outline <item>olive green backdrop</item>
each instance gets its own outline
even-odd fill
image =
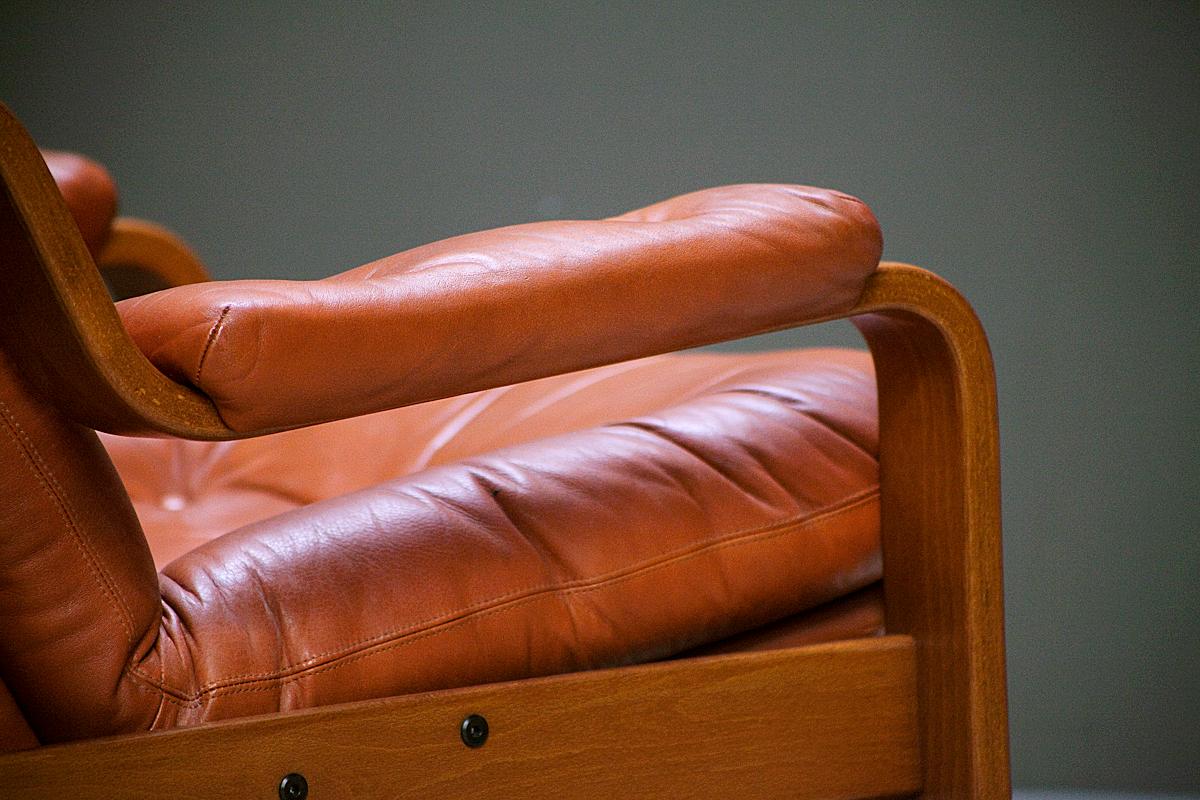
[[[0,7],[0,93],[44,145],[81,150],[107,162],[122,187],[124,212],[158,219],[186,235],[219,277],[317,277],[452,233],[541,218],[607,215],[701,186],[742,181],[805,182],[842,189],[867,199],[884,225],[887,258],[917,262],[950,278],[973,300],[990,332],[998,366],[1002,418],[1008,631],[1013,756],[1017,785],[1200,791],[1200,531],[1197,380],[1200,363],[1197,187],[1200,183],[1200,4],[1061,5],[658,3],[300,5],[288,2],[218,5],[9,2]],[[750,346],[854,340],[848,327],[781,335]]]

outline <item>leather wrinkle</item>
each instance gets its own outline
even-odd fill
[[[167,705],[167,693],[160,688],[166,684],[166,671],[165,660],[161,655],[158,659],[159,668],[160,682],[158,686],[153,688],[158,689],[158,704],[154,716],[151,721],[150,730],[156,730],[160,720]],[[126,672],[140,678],[140,674],[134,672],[129,667],[132,665],[127,665]],[[161,636],[163,627],[160,623],[156,635],[156,639]]]
[[[738,482],[730,471],[721,468],[700,450],[686,442],[686,438],[667,426],[659,425],[647,420],[630,420],[613,424],[607,427],[618,429],[631,429],[642,434],[649,434],[657,440],[665,443],[681,451],[727,482],[731,484],[746,496],[761,500],[750,488]],[[742,452],[753,459],[760,468],[761,474],[770,478],[775,485],[786,491],[772,472],[764,467],[758,457],[743,448]],[[675,476],[671,476],[680,487],[688,490],[687,486]]]
[[[557,582],[564,573],[561,563],[544,545],[538,536],[528,533],[519,522],[507,500],[503,487],[494,479],[478,470],[469,468],[467,474],[489,494],[493,505],[503,517],[513,531],[519,535],[537,555],[544,567],[548,579]]]
[[[785,405],[792,411],[807,418],[824,429],[834,434],[839,438],[873,460],[877,460],[878,455],[852,436],[841,426],[837,424],[837,420],[832,415],[822,414],[810,408],[801,408],[795,400],[782,394],[759,387],[733,387],[723,390],[724,393],[750,395],[772,399]]]
[[[479,470],[468,467],[467,474],[490,494],[492,503],[515,533],[524,541],[537,556],[542,565],[548,581],[559,582],[566,573],[560,560],[545,544],[539,536],[526,530],[520,523],[508,501],[508,497],[499,481]],[[562,605],[570,622],[573,633],[577,634],[578,628],[575,606],[570,600],[570,595],[560,594]]]
[[[509,503],[503,488],[489,478],[472,470],[468,473],[473,475],[488,489],[494,505],[518,535],[537,555],[549,579],[558,582],[566,572],[560,560],[537,534],[526,531],[519,523]],[[570,623],[573,640],[578,641],[579,626],[576,607],[569,594],[560,594],[563,608]]]
[[[260,569],[247,570],[254,589],[260,600],[266,616],[271,626],[271,630],[278,645],[278,652],[286,656],[288,648],[284,627],[281,623],[283,616],[275,600],[265,584]]]
[[[199,358],[193,381],[198,387],[200,382],[202,371],[210,351],[220,333],[229,314],[233,305],[225,305],[218,316],[209,333]]]
[[[23,459],[39,483],[53,502],[73,540],[103,592],[109,599],[118,613],[127,637],[127,645],[132,649],[136,639],[132,615],[114,580],[100,562],[98,555],[89,547],[66,498],[66,493],[32,441],[6,403],[0,398],[0,414],[4,418],[6,430],[23,455]]]
[[[826,419],[807,408],[801,407],[803,403],[784,393],[755,387],[733,386],[714,392],[702,392],[707,398],[716,398],[722,395],[744,395],[772,401],[790,412],[800,415],[821,428],[831,432],[873,460],[877,457],[833,422],[833,419]],[[631,428],[651,434],[660,440],[684,452],[733,485],[747,496],[755,496],[753,489],[736,481],[734,476],[716,464],[700,450],[688,443],[686,436],[666,425],[662,425],[645,418],[621,421],[604,426],[610,428]],[[773,472],[766,467],[756,453],[746,448],[740,448],[743,453],[754,460],[760,469],[756,473],[767,477],[786,494],[789,490],[781,484]],[[712,381],[710,385],[717,385],[721,381]]]
[[[164,685],[158,687],[168,696],[167,702],[186,707],[203,706],[205,696],[214,698],[243,693],[266,691],[432,636],[468,621],[504,612],[551,597],[560,592],[583,594],[612,586],[650,572],[697,556],[740,545],[765,541],[806,530],[816,524],[855,510],[878,498],[878,484],[873,485],[820,509],[764,525],[734,532],[704,543],[695,543],[643,562],[606,573],[561,584],[528,587],[451,611],[445,611],[399,629],[387,631],[308,658],[274,672],[231,676],[211,681],[193,692]],[[266,681],[266,686],[253,686]]]

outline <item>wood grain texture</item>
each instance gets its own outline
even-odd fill
[[[561,676],[419,695],[167,732],[52,747],[0,757],[0,787],[6,796],[29,798],[274,798],[280,777],[293,771],[308,778],[312,800],[332,798],[658,798],[861,798],[912,793],[919,783],[913,642],[909,637],[892,636],[771,652],[730,655]],[[482,748],[468,750],[459,739],[458,723],[469,713],[483,714],[490,722],[491,735]]]
[[[916,639],[923,750],[926,754],[923,798],[1007,798],[1010,788],[1002,590],[998,437],[994,373],[986,338],[971,307],[947,282],[915,267],[887,263],[869,284],[853,320],[867,339],[875,361],[879,388],[881,499],[887,631],[908,634]]]
[[[118,218],[113,225],[108,239],[96,259],[96,263],[105,281],[115,297],[121,299],[175,286],[209,281],[210,277],[202,262],[184,242],[170,231],[154,223],[134,218]]]

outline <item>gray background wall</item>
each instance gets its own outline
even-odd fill
[[[1014,766],[1018,785],[1200,790],[1200,529],[1197,388],[1200,347],[1197,268],[1200,117],[1200,5],[1188,4],[978,5],[646,3],[355,6],[258,3],[205,9],[154,3],[8,3],[0,11],[0,93],[44,145],[79,149],[107,163],[122,185],[124,212],[158,219],[186,235],[220,277],[317,277],[449,234],[537,218],[603,216],[698,187],[740,181],[795,181],[835,187],[866,198],[882,220],[889,258],[915,261],[950,278],[974,301],[991,335],[998,367],[1002,418],[1009,662]],[[785,334],[750,346],[856,340],[843,328]]]

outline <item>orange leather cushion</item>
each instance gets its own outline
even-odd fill
[[[874,387],[869,357],[857,351],[813,351],[746,355],[694,354],[648,359],[239,443],[210,444],[105,438],[163,568],[164,621],[156,652],[166,701],[156,727],[660,658],[795,614],[875,582],[880,575]]]

